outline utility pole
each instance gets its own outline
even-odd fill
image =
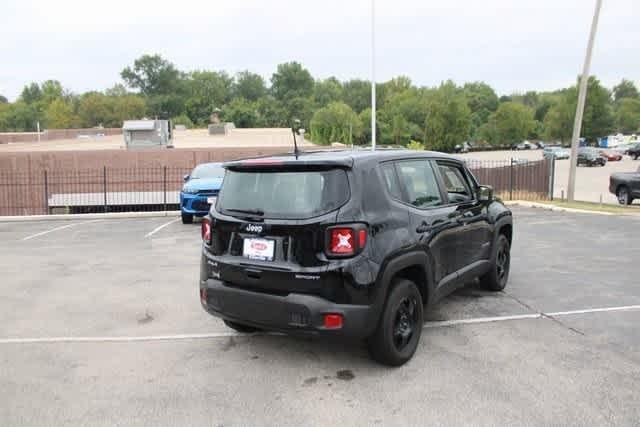
[[[567,200],[570,202],[574,201],[578,145],[582,124],[587,89],[587,85],[589,78],[589,72],[594,42],[601,8],[602,4],[602,0],[596,0],[596,4],[586,54],[583,70],[580,80],[579,92],[575,118],[571,146],[571,151],[569,177],[567,191]]]
[[[372,150],[376,150],[376,90],[375,67],[375,0],[371,0],[371,107],[372,111],[371,116],[371,126],[372,146]]]

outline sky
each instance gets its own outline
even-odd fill
[[[317,78],[335,76],[342,79],[371,77],[371,0],[215,0],[168,2],[140,0],[44,0],[2,0],[0,6],[0,93],[14,101],[24,85],[32,81],[59,80],[65,88],[77,93],[92,90],[103,90],[121,81],[120,71],[143,54],[159,53],[184,71],[201,69],[235,71],[249,70],[263,75],[268,82],[278,63],[295,60],[302,63]],[[573,84],[582,67],[596,0],[375,0],[376,81],[381,82],[399,75],[408,76],[417,85],[434,86],[450,78],[460,84],[470,81],[486,81],[500,94],[538,90],[553,90]],[[591,72],[610,88],[624,77],[640,84],[640,0],[603,0]]]

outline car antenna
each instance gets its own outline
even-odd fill
[[[301,130],[303,132],[305,131],[301,129],[301,123],[299,119],[294,119],[293,122],[292,131],[294,143],[294,153],[296,160],[298,160],[299,152],[297,144],[296,134],[300,134]]]

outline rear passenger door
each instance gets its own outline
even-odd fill
[[[447,213],[460,226],[457,230],[456,270],[460,271],[470,266],[475,266],[478,262],[489,258],[492,234],[485,206],[477,200],[476,184],[462,164],[454,161],[438,160],[436,162],[440,184],[445,192]]]
[[[417,245],[432,255],[430,268],[433,272],[436,286],[448,275],[455,274],[456,268],[455,262],[457,247],[457,230],[462,226],[449,215],[450,209],[446,207],[445,196],[440,189],[434,164],[429,159],[416,159],[412,160],[403,160],[394,162],[401,189],[400,196],[409,210],[410,233]]]

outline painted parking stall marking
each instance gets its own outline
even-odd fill
[[[181,219],[180,218],[176,218],[161,225],[157,227],[153,230],[145,235],[144,237],[147,238],[152,236],[166,227],[174,223]]]
[[[95,220],[85,221],[66,225],[57,227],[37,233],[23,238],[22,241],[26,241],[51,233],[61,230],[70,228],[86,224],[98,222],[103,221],[102,219],[97,219]]]
[[[72,343],[109,342],[135,342],[168,341],[227,338],[241,336],[282,336],[286,334],[275,332],[257,332],[248,334],[230,331],[227,332],[161,335],[142,336],[80,337],[44,337],[22,338],[8,338],[0,339],[0,345],[21,344]],[[640,305],[630,305],[628,306],[607,307],[544,313],[546,312],[531,313],[516,315],[488,317],[427,322],[422,327],[427,328],[451,327],[451,326],[510,321],[533,319],[549,319],[557,317],[584,314],[610,312],[635,311],[640,311]]]

